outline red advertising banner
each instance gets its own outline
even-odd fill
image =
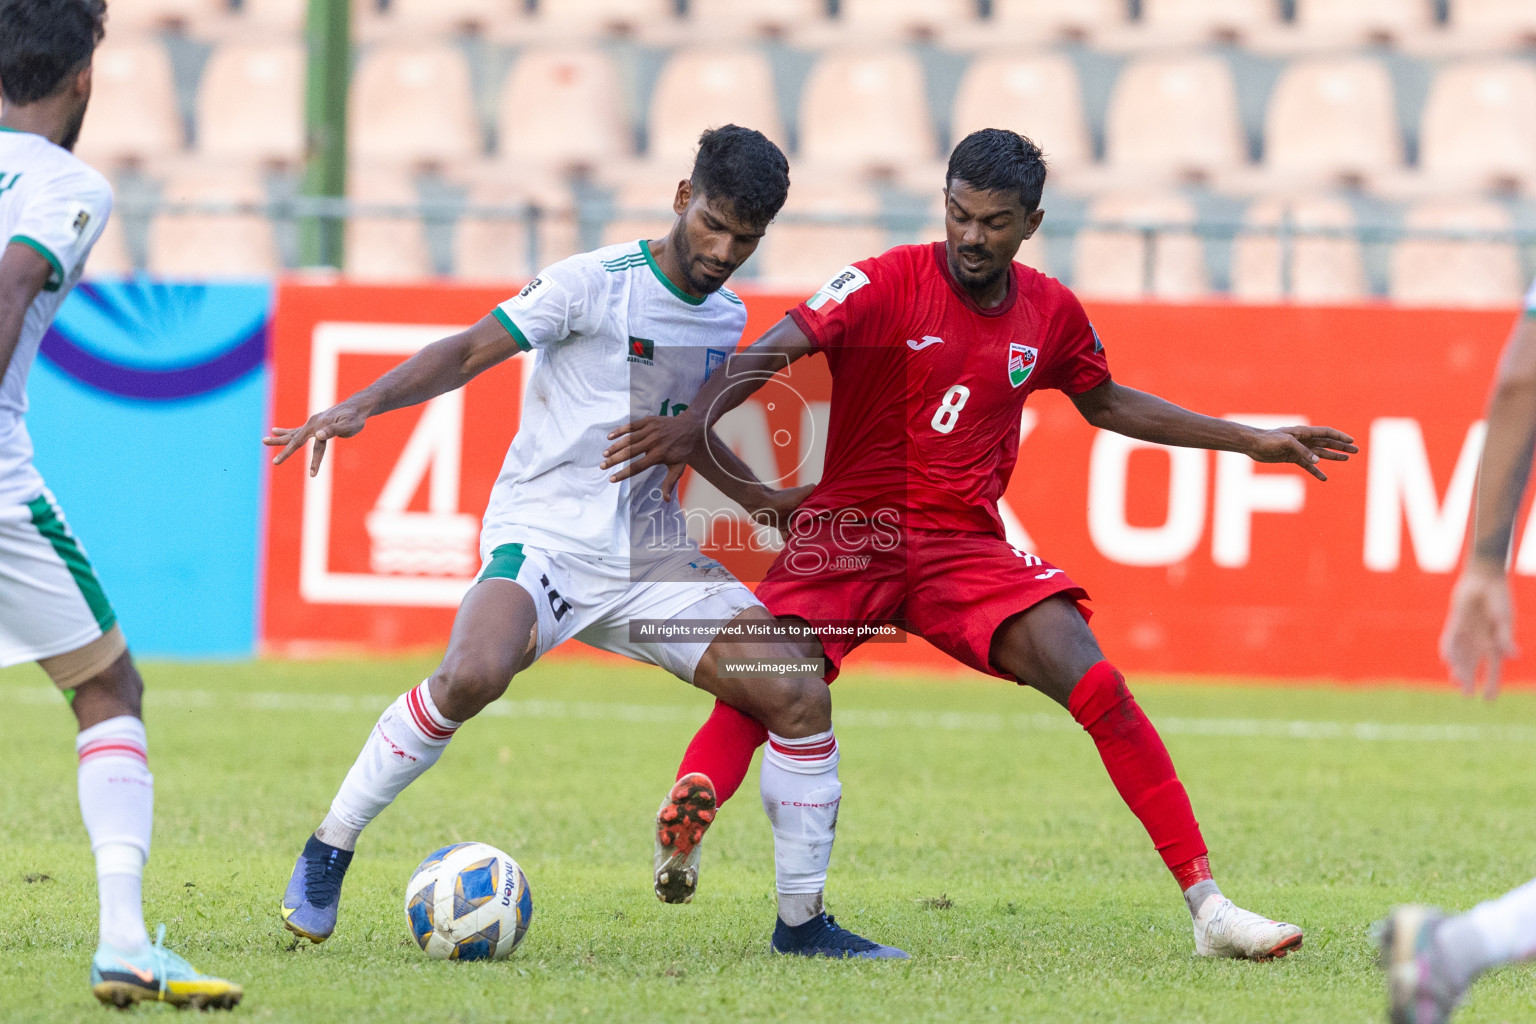
[[[1063,395],[1036,395],[1025,413],[1018,466],[1005,497],[1010,541],[1065,568],[1093,595],[1094,627],[1109,657],[1128,670],[1339,680],[1442,678],[1435,645],[1465,536],[1482,439],[1481,414],[1497,357],[1514,313],[1369,309],[1088,304],[1117,380],[1201,411],[1259,424],[1314,423],[1353,434],[1363,450],[1350,464],[1324,464],[1332,479],[1322,484],[1293,467],[1259,466],[1241,455],[1161,448],[1090,428]],[[345,647],[386,650],[445,643],[457,601],[475,574],[478,519],[518,420],[525,355],[476,379],[463,393],[375,419],[359,437],[335,443],[318,478],[292,463],[271,471],[263,647],[288,654]],[[274,333],[274,421],[284,427],[349,394],[423,344],[479,319],[510,292],[445,286],[388,288],[292,283],[280,288]],[[820,359],[793,368],[791,386],[771,387],[720,423],[721,436],[762,476],[792,484],[817,479],[829,389]],[[756,579],[775,554],[712,487],[689,475],[682,498],[701,536],[727,545],[714,551],[746,580]],[[936,669],[947,662],[924,643],[868,645],[852,662],[897,660]],[[1516,547],[1517,601],[1536,605],[1536,532],[1521,531]],[[749,340],[776,321],[793,298],[748,295]],[[1536,677],[1518,662],[1513,676]]]

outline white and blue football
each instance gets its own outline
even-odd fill
[[[533,913],[531,892],[524,872],[508,854],[487,844],[470,842],[451,845],[430,853],[413,872],[406,889],[404,909],[412,937],[429,957],[453,960],[500,960],[511,954],[524,938]]]

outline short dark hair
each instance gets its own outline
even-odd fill
[[[1010,130],[990,128],[976,131],[965,137],[954,149],[949,159],[945,185],[960,181],[979,191],[1016,191],[1023,206],[1032,213],[1040,205],[1047,169],[1041,149],[1030,139]]]
[[[106,8],[105,0],[0,0],[0,93],[7,102],[20,105],[33,103],[53,95],[68,76],[86,66],[103,37]]]
[[[789,186],[788,161],[780,148],[759,131],[731,124],[703,131],[690,179],[692,186],[710,198],[730,202],[736,217],[756,227],[765,227],[777,214],[785,203]]]

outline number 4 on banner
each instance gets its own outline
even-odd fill
[[[370,572],[336,572],[329,563],[334,508],[332,500],[334,457],[323,461],[318,474],[305,480],[300,561],[300,595],[306,602],[322,604],[455,607],[474,580],[476,519],[458,512],[463,413],[462,393],[454,392],[429,402],[365,522],[370,541]],[[435,340],[464,329],[454,325],[406,325],[326,322],[317,325],[312,338],[309,409],[326,409],[337,401],[339,364],[343,355],[408,356]],[[428,511],[409,512],[406,507],[424,479],[428,478]]]
[[[366,521],[370,542],[370,565],[375,573],[459,577],[473,575],[478,563],[477,542],[479,523],[476,517],[458,512],[463,418],[463,391],[452,391],[429,401]],[[429,479],[427,512],[407,511],[407,507],[425,477]]]

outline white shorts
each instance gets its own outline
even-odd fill
[[[694,671],[711,640],[664,642],[634,640],[629,629],[632,620],[686,619],[728,623],[746,609],[762,605],[722,564],[696,551],[684,550],[645,567],[642,578],[632,578],[631,564],[614,559],[534,548],[520,543],[497,545],[485,560],[477,580],[511,579],[532,595],[538,616],[536,658],[572,637],[594,647],[661,667],[692,684]]]
[[[52,494],[46,491],[27,504],[0,506],[0,668],[73,652],[99,639],[113,627],[117,618],[80,544],[70,530]]]

